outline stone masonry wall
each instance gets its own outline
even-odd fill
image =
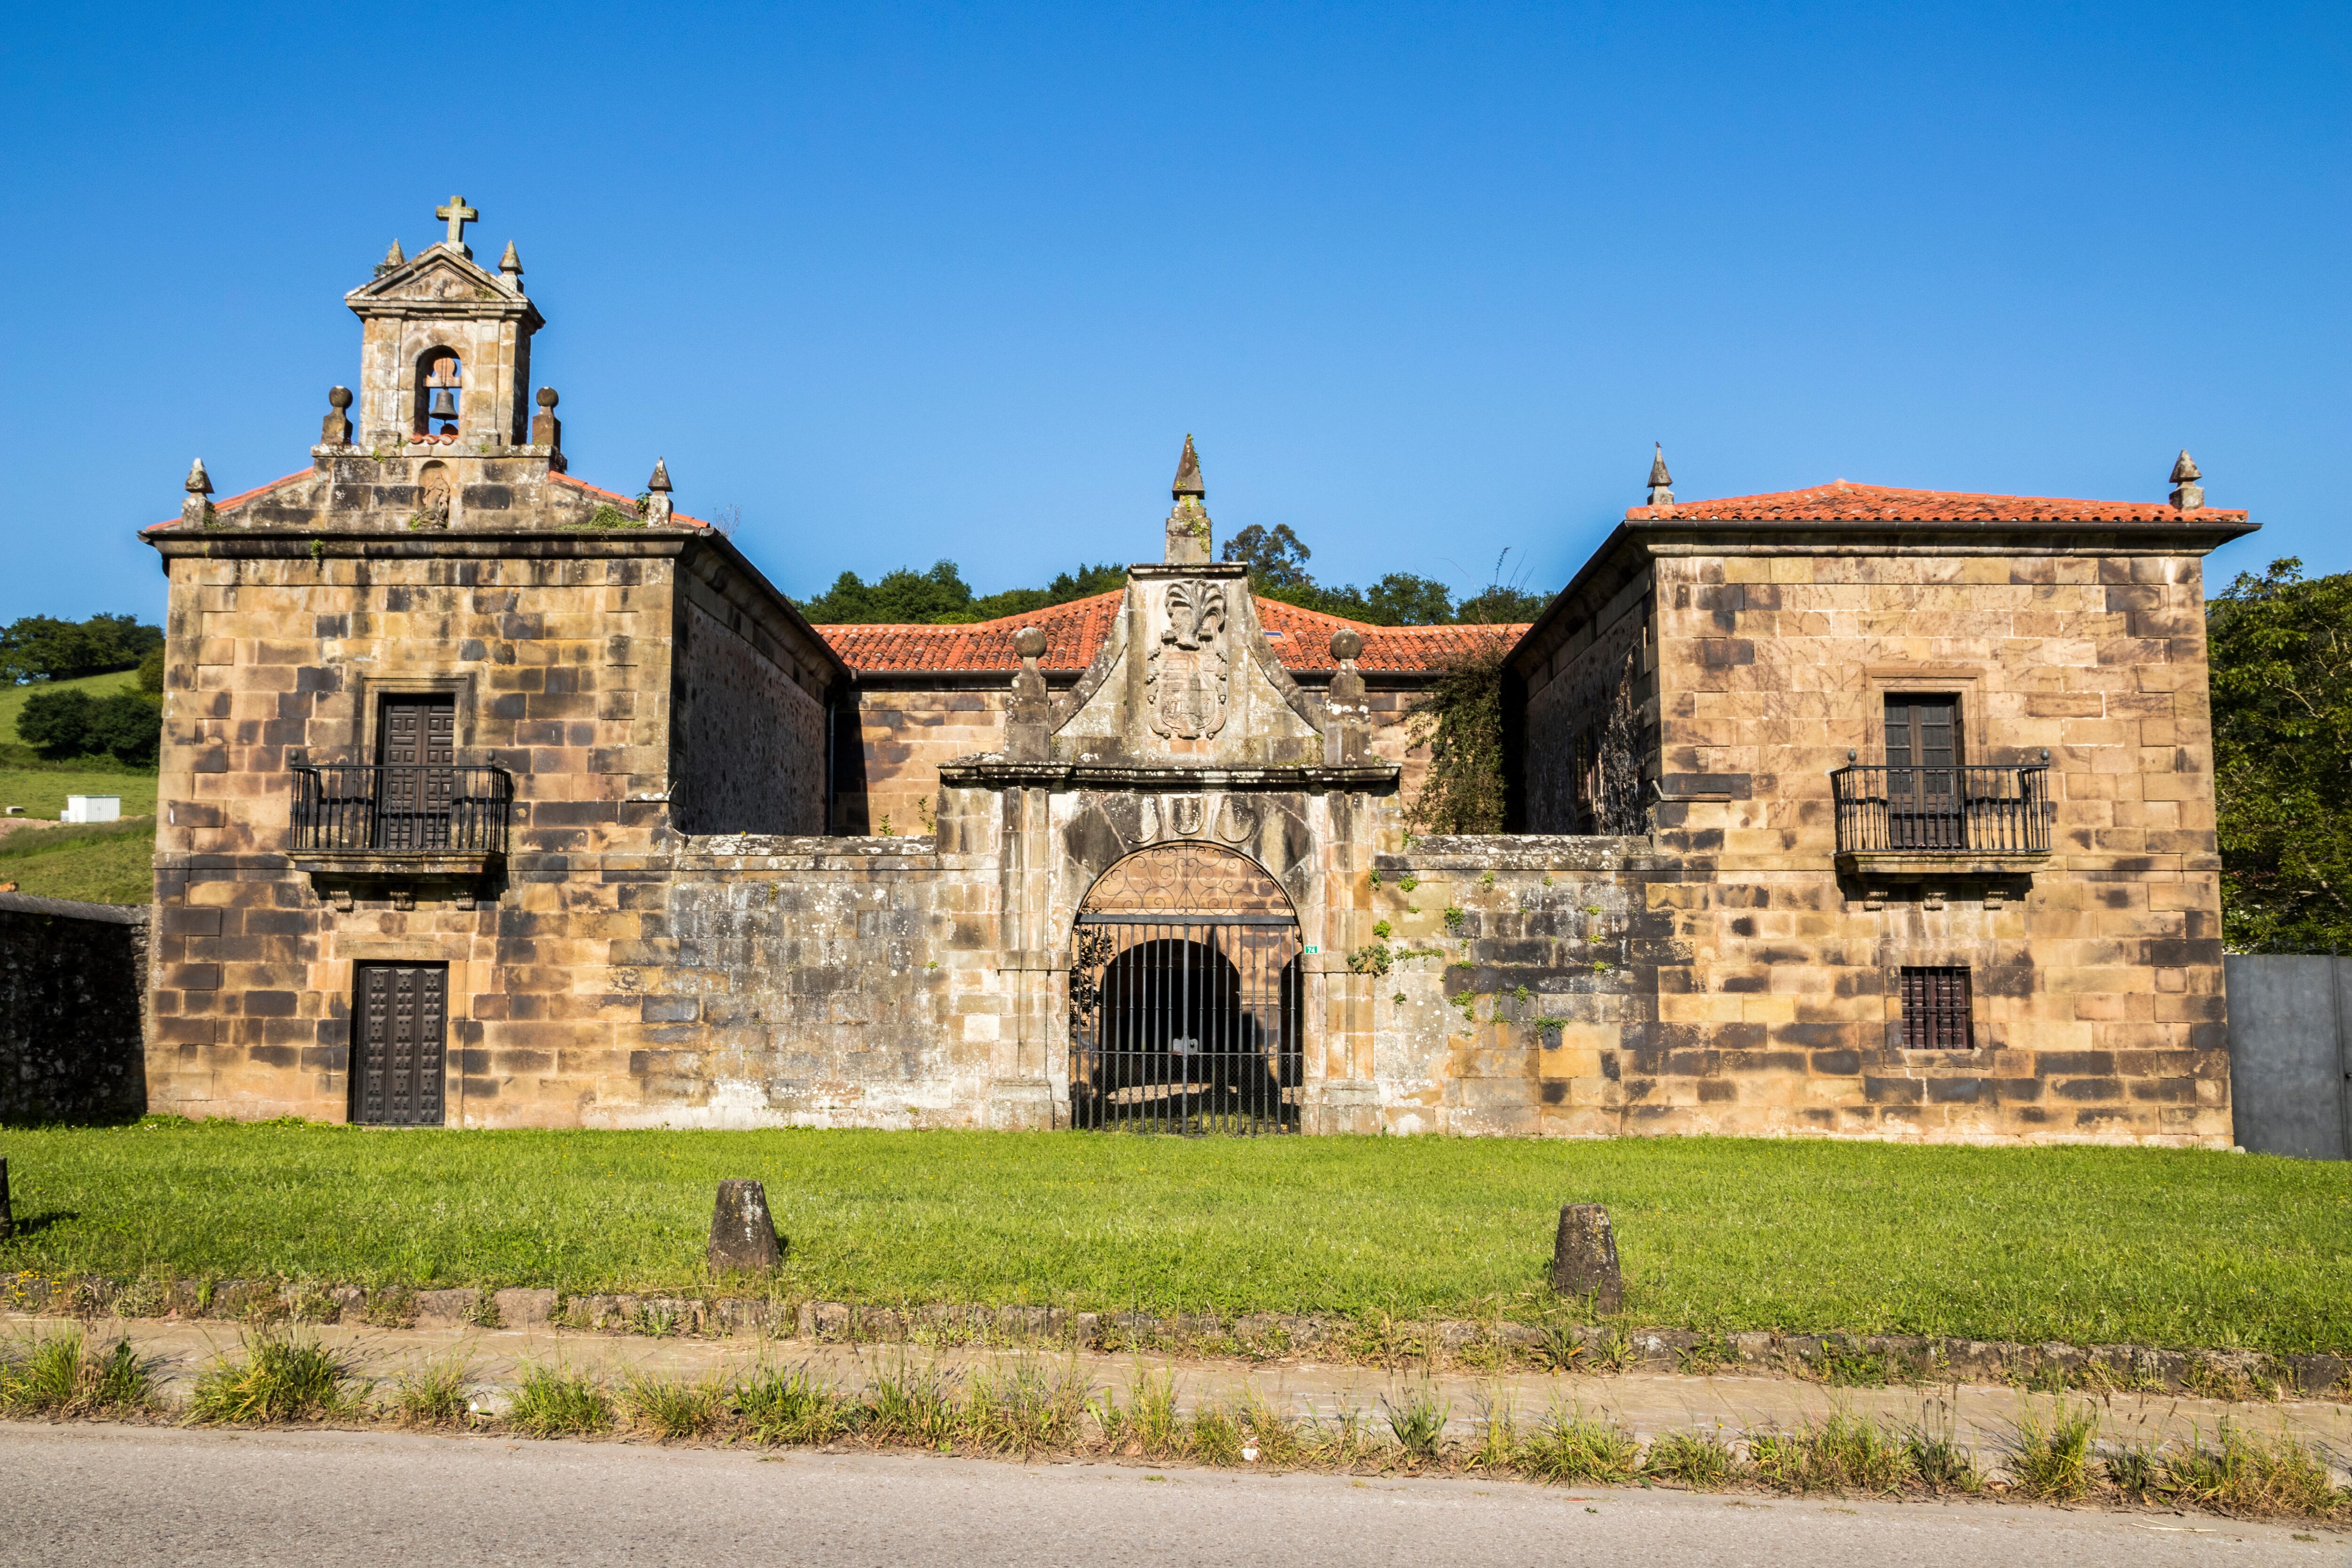
[[[148,955],[148,910],[0,893],[0,1123],[16,1125],[42,1121],[117,1121],[136,1118],[146,1110],[142,1009]]]
[[[1388,973],[1376,982],[1374,1047],[1382,1129],[1399,1132],[1565,1136],[1612,1135],[1673,1120],[1673,1105],[1696,1094],[1664,1083],[1652,1041],[1656,972],[1668,923],[1649,909],[1647,885],[1663,871],[1645,840],[1527,836],[1416,838],[1406,851],[1376,856],[1369,908],[1390,925]]]
[[[997,886],[991,859],[935,853],[929,840],[742,837],[688,840],[670,865],[665,934],[637,946],[646,1004],[632,1064],[646,1097],[637,1120],[676,1126],[796,1125],[915,1128],[982,1125],[1002,1005],[996,966]]]
[[[1634,697],[1654,731],[1657,685],[1654,656],[1649,641],[1652,610],[1649,577],[1644,574],[1614,597],[1598,616],[1563,639],[1540,668],[1527,674],[1522,797],[1526,829],[1538,834],[1591,833],[1591,802],[1582,792],[1579,763],[1591,763],[1583,751],[1607,724],[1610,707],[1629,671],[1635,683]]]
[[[688,833],[820,834],[825,829],[825,710],[823,701],[794,680],[793,673],[698,603],[688,602],[677,659],[681,733],[672,787],[674,822]]]
[[[657,554],[593,557],[514,553],[498,558],[310,552],[298,542],[274,559],[173,558],[161,782],[150,1102],[187,1114],[342,1116],[353,963],[370,960],[449,961],[452,1120],[503,1097],[560,1092],[567,1106],[626,1090],[626,1054],[609,1015],[636,999],[612,999],[604,944],[636,934],[624,883],[574,871],[650,845],[667,784],[671,560]],[[455,700],[458,762],[507,766],[517,786],[505,890],[494,908],[425,900],[403,910],[382,889],[335,910],[285,858],[293,753],[322,762],[371,762],[376,699],[390,692],[447,692]],[[568,1088],[541,1088],[558,1070]]]
[[[1874,1137],[2226,1144],[2231,1132],[2200,562],[2193,557],[2061,555],[2018,558],[1955,552],[1689,556],[1659,560],[1664,768],[1724,780],[1730,798],[1658,806],[1660,847],[1685,859],[1685,876],[1650,889],[1687,960],[1660,968],[1660,1043],[1707,1092],[1683,1129],[1735,1132],[1821,1131]],[[1840,876],[1829,775],[1853,750],[1864,763],[1884,759],[1881,714],[1886,691],[1957,692],[1971,763],[2032,763],[2049,749],[2055,805],[2054,852],[2042,865],[1994,864],[1960,877]],[[1895,977],[1904,964],[1965,964],[1974,972],[1976,1049],[1937,1053],[1902,1050]]]

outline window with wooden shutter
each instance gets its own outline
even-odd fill
[[[1906,1049],[1967,1050],[1974,1049],[1969,970],[1963,966],[1906,966],[1899,972],[1903,1047]]]
[[[1896,693],[1885,698],[1885,742],[1891,847],[1902,848],[1958,848],[1965,846],[1960,767],[1962,757],[1959,701],[1957,696]]]

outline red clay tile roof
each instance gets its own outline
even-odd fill
[[[1693,521],[1927,522],[2122,522],[2137,524],[2245,519],[2246,511],[2207,509],[2184,514],[2168,503],[2141,503],[1914,489],[1839,481],[1802,489],[1627,510],[1625,521]]]
[[[1019,668],[1012,634],[1032,625],[1045,632],[1049,643],[1040,667],[1072,673],[1088,667],[1108,636],[1124,598],[1115,590],[1025,615],[963,625],[823,625],[814,628],[856,671],[964,671],[1012,673]],[[1507,645],[1517,641],[1526,626],[1390,627],[1368,626],[1259,597],[1256,609],[1278,661],[1293,671],[1325,671],[1337,668],[1328,650],[1331,633],[1344,626],[1361,634],[1365,646],[1358,668],[1373,674],[1439,670],[1483,637],[1498,635]]]
[[[562,472],[550,474],[550,481],[583,491],[632,512],[635,511],[636,504],[635,498],[622,495],[585,482]],[[706,529],[712,526],[707,521],[673,510],[671,522],[675,525],[688,525]]]
[[[215,513],[228,511],[268,491],[294,480],[309,478],[315,470],[307,468],[215,503]],[[184,515],[175,515],[151,525],[149,529],[161,529],[179,524],[184,521]]]

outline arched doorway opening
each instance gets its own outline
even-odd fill
[[[1215,845],[1181,841],[1142,849],[1113,865],[1090,888],[1076,917],[1070,980],[1072,1013],[1071,1103],[1074,1126],[1190,1133],[1258,1133],[1296,1131],[1303,1071],[1301,943],[1296,914],[1277,881],[1248,857]]]

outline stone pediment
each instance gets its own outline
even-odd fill
[[[1168,763],[1203,768],[1320,763],[1323,718],[1316,700],[1297,685],[1265,643],[1245,568],[1232,563],[1144,564],[1130,569],[1118,618],[1094,661],[1066,700],[1052,739],[1055,758],[1075,763]]]
[[[348,305],[362,315],[396,311],[406,315],[440,307],[467,313],[525,314],[537,315],[534,307],[499,275],[443,245],[434,245],[346,296]]]

